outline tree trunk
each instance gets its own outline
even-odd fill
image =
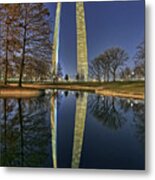
[[[9,28],[7,24],[6,38],[6,54],[5,65],[5,69],[4,82],[5,86],[7,84],[7,80],[8,70],[8,34]]]
[[[115,83],[116,79],[116,70],[114,68],[113,75],[113,80]]]
[[[107,82],[109,82],[109,72],[107,72]]]
[[[20,132],[21,146],[21,167],[23,167],[24,163],[24,143],[23,128],[23,121],[22,112],[22,108],[21,99],[19,99],[18,102],[19,115],[20,123]]]
[[[109,70],[107,70],[106,74],[107,78],[107,82],[109,82]]]
[[[104,82],[106,82],[106,74],[104,72]]]
[[[5,154],[6,156],[7,148],[7,109],[6,105],[7,107],[7,102],[6,101],[8,100],[4,99],[4,132],[5,130],[4,134],[5,146],[4,144]],[[6,158],[6,157],[5,156],[5,158]]]
[[[101,82],[101,79],[100,74],[97,79],[98,79],[98,82]]]
[[[115,72],[113,75],[113,79],[114,83],[115,81],[116,76],[115,78]]]
[[[26,28],[26,24],[24,27],[24,35],[23,48],[23,52],[22,57],[20,70],[19,83],[19,87],[22,87],[22,83],[23,73],[24,68],[25,56],[25,52],[26,46],[25,48],[26,44],[26,33],[27,29]]]

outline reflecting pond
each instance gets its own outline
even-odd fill
[[[101,96],[96,94],[89,94],[85,92],[57,91],[55,90],[45,96],[27,99],[18,99],[12,98],[4,99],[0,98],[0,145],[1,157],[0,162],[1,166],[41,167],[68,168],[92,168],[115,169],[145,169],[145,110],[144,101],[140,100],[136,100],[114,97]]]

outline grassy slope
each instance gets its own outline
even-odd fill
[[[103,87],[97,89],[96,92],[100,94],[104,94],[109,95],[109,94],[119,96],[126,97],[130,97],[144,99],[145,86],[145,82],[143,81],[138,81],[134,82],[118,82],[106,84],[102,86]]]

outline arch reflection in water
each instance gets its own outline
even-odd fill
[[[81,154],[83,142],[84,133],[85,125],[87,110],[87,93],[83,93],[77,98],[76,103],[75,121],[74,132],[73,149],[72,154],[72,168],[78,168],[80,164]]]
[[[57,92],[53,92],[52,96],[51,97],[51,109],[50,114],[51,130],[51,134],[52,140],[51,138],[52,147],[52,151],[53,167],[56,168],[57,168],[57,100],[56,96]]]

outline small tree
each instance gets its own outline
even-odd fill
[[[145,44],[143,41],[142,44],[141,42],[137,48],[137,51],[135,57],[135,70],[134,68],[135,76],[138,78],[144,78],[145,74]]]
[[[141,64],[142,65],[137,65],[134,70],[135,76],[137,79],[140,79],[144,78],[145,75],[145,71],[143,65]]]
[[[62,67],[60,63],[58,63],[58,70],[57,74],[58,78],[62,78],[63,76],[63,71]]]
[[[145,45],[144,41],[142,42],[137,46],[137,50],[135,58],[136,60],[136,64],[144,64],[145,58]]]
[[[128,67],[125,68],[125,69],[121,71],[120,76],[121,79],[125,80],[129,80],[131,78],[132,74],[132,72],[130,68]]]
[[[67,73],[65,76],[65,80],[68,81],[69,79],[69,75]]]
[[[77,82],[79,79],[79,74],[77,72],[76,77]]]

